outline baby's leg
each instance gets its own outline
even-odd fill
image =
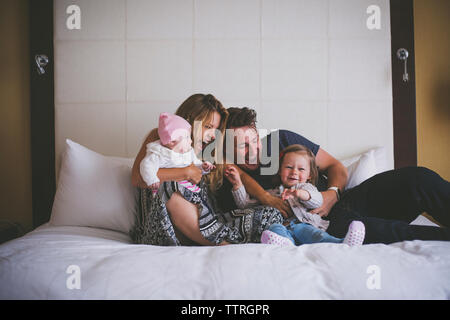
[[[288,227],[291,231],[297,245],[303,244],[320,243],[325,242],[338,243],[342,243],[343,239],[336,238],[330,235],[326,232],[309,224],[305,223],[292,224],[292,225]]]
[[[177,182],[181,185],[191,191],[196,193],[200,192],[200,187],[197,185],[193,184],[187,180],[182,180],[184,181]]]
[[[295,244],[295,242],[290,233],[285,226],[284,226],[280,224],[272,224],[269,228],[268,230],[263,231],[262,235],[261,236],[261,243],[268,244],[270,244],[282,246],[291,246]]]

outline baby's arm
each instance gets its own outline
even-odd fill
[[[286,200],[293,197],[297,198],[302,201],[306,201],[310,199],[311,197],[309,192],[305,190],[301,189],[285,189],[281,195],[282,199],[285,200]]]
[[[238,208],[242,209],[247,207],[254,203],[250,198],[246,191],[246,190],[240,178],[240,174],[239,173],[234,166],[229,166],[225,169],[224,174],[227,179],[233,186],[232,191],[231,191],[235,202]]]
[[[212,170],[216,168],[215,165],[214,165],[208,161],[204,161],[206,162],[203,162],[201,166],[204,174],[208,173]]]
[[[152,185],[156,186],[160,181],[157,175],[158,170],[160,166],[160,157],[154,153],[148,152],[143,160],[141,161],[140,166],[140,172],[143,179],[148,186],[152,186]]]
[[[323,200],[322,194],[319,192],[315,186],[309,183],[302,183],[296,185],[294,189],[285,189],[282,194],[282,199],[285,200],[294,197],[300,202],[308,209],[314,209],[322,206]]]
[[[215,169],[215,164],[214,166],[211,162],[207,161],[202,162],[201,160],[197,158],[193,149],[191,149],[191,154],[193,161],[194,165],[201,168],[202,169],[202,173],[205,174],[209,173],[211,170]]]
[[[233,186],[233,190],[236,190],[240,188],[243,184],[241,180],[240,175],[236,168],[233,166],[226,166],[224,171],[224,175],[227,179],[232,185]]]
[[[323,203],[323,197],[322,195],[315,186],[309,183],[308,183],[297,184],[296,188],[298,191],[309,194],[309,198],[303,197],[299,197],[299,201],[308,209],[313,209],[321,207]]]
[[[236,206],[241,209],[247,208],[251,204],[250,198],[246,191],[244,186],[242,185],[237,189],[235,190],[233,187],[232,193]]]

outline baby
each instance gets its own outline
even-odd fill
[[[336,238],[330,235],[326,231],[329,225],[329,221],[324,220],[317,214],[311,214],[308,210],[320,207],[323,202],[322,196],[315,186],[318,175],[314,154],[306,147],[299,145],[291,145],[283,150],[281,154],[279,176],[282,184],[276,189],[267,190],[271,195],[280,197],[287,201],[296,216],[288,221],[289,225],[274,224],[262,233],[261,243],[274,244],[283,246],[290,245],[298,245],[310,243],[325,242],[344,243],[352,246],[362,244],[365,236],[365,226],[359,221],[354,221],[350,224],[348,232],[344,239]],[[233,186],[232,193],[237,206],[241,208],[256,204],[254,200],[250,199],[240,179],[239,172],[232,166],[225,171],[225,176]]]
[[[161,139],[146,145],[146,157],[141,161],[140,168],[140,172],[143,179],[155,194],[159,188],[160,182],[157,173],[159,168],[179,168],[188,166],[192,164],[201,167],[204,175],[216,167],[208,161],[203,162],[197,158],[192,147],[191,130],[191,125],[182,117],[164,112],[160,114],[158,129],[158,134]],[[199,192],[200,188],[186,180],[179,182],[179,183],[193,192]]]

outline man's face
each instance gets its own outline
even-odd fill
[[[260,163],[259,154],[262,146],[259,137],[258,133],[256,129],[248,126],[243,127],[234,128],[234,160],[237,165],[243,169],[252,171],[257,169]]]

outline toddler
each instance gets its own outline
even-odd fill
[[[353,220],[346,235],[343,239],[333,237],[326,232],[330,221],[323,220],[318,214],[311,214],[308,210],[320,207],[323,202],[322,196],[315,186],[318,175],[314,154],[306,147],[299,145],[291,145],[283,150],[281,154],[279,176],[282,184],[276,189],[266,190],[272,195],[281,197],[283,200],[287,200],[295,216],[287,221],[288,225],[274,224],[262,233],[261,243],[289,246],[322,242],[344,243],[351,246],[363,244],[365,233],[364,223]],[[242,208],[257,204],[256,200],[250,199],[240,179],[239,172],[231,165],[225,172],[225,176],[233,186],[232,193],[237,206]]]

